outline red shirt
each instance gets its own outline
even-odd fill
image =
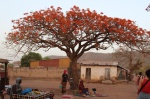
[[[81,91],[85,88],[83,83],[80,82],[79,86],[79,90],[81,90]]]
[[[144,87],[141,91],[145,93],[146,93],[150,94],[150,80]],[[144,79],[142,86],[147,82],[147,79]]]

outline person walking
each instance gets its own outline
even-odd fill
[[[61,85],[62,83],[62,89],[61,93],[66,93],[66,88],[68,80],[68,77],[67,70],[64,70],[63,74],[62,75],[62,80]]]
[[[140,79],[138,87],[138,92],[139,96],[138,94],[138,99],[150,99],[150,69],[149,69],[145,72],[146,76],[144,79]]]

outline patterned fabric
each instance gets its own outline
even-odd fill
[[[61,83],[62,85],[62,93],[66,93],[66,88],[67,82],[63,82]]]
[[[43,99],[48,98],[53,99],[54,95],[55,94],[51,92],[47,92],[41,95],[32,96],[26,95],[22,95],[14,94],[12,95],[12,99]]]

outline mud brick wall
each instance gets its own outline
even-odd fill
[[[29,78],[45,78],[52,79],[56,79],[59,78],[57,79],[61,78],[62,74],[64,70],[65,69],[54,68],[56,67],[46,68],[35,68],[23,67],[21,68],[8,68],[8,76],[12,78],[16,77]]]

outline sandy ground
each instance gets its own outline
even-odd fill
[[[97,93],[102,94],[106,94],[109,96],[107,97],[91,97],[87,99],[137,99],[137,95],[136,93],[137,91],[136,86],[134,82],[131,82],[127,83],[120,83],[116,84],[106,83],[102,84],[98,83],[85,83],[85,86],[89,88],[91,91],[93,87],[94,88],[98,89],[97,90],[96,94]],[[52,80],[38,79],[40,80],[34,79],[23,79],[22,84],[21,84],[24,90],[24,88],[36,88],[42,91],[53,91],[55,95],[54,98],[55,99],[65,99],[63,98],[62,97],[61,90],[59,88],[60,81],[58,80]],[[72,95],[73,94],[69,89],[69,84],[67,84],[67,88],[68,90],[66,94]],[[10,79],[10,85],[15,84],[15,79]],[[82,99],[85,97],[73,96],[73,99]],[[10,99],[6,95],[4,99]]]

